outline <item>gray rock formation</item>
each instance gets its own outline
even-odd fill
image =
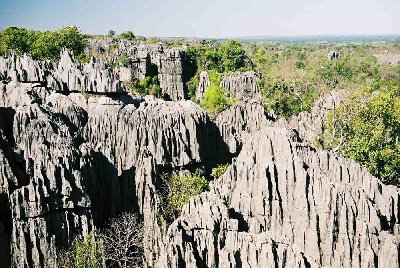
[[[76,62],[72,52],[66,49],[62,50],[60,59],[56,67],[53,63],[47,61],[43,62],[34,60],[29,56],[25,55],[19,57],[14,54],[10,54],[5,58],[0,57],[0,76],[6,81],[10,81],[14,83],[38,83],[42,86],[53,89],[54,91],[67,92],[73,92],[77,91],[81,92],[104,93],[124,93],[126,90],[122,82],[118,78],[115,72],[105,66],[104,62],[92,58],[89,64],[83,64]]]
[[[199,80],[199,84],[196,93],[196,100],[200,102],[207,88],[211,86],[210,78],[209,77],[208,72],[204,71],[200,73]]]
[[[108,96],[89,96],[78,93],[72,93],[68,96],[58,93],[41,94],[42,88],[31,84],[8,83],[3,89],[0,102],[2,106],[10,107],[15,114],[7,125],[1,124],[2,128],[11,133],[12,142],[4,142],[6,149],[22,161],[18,165],[22,171],[16,173],[13,167],[19,161],[8,157],[0,149],[0,184],[1,190],[10,204],[12,225],[11,241],[12,267],[52,267],[56,262],[55,258],[57,250],[70,244],[75,235],[86,234],[97,225],[123,211],[135,209],[144,215],[147,230],[154,229],[154,221],[148,221],[156,217],[157,206],[147,201],[156,199],[155,190],[160,182],[148,179],[160,169],[178,168],[206,162],[214,153],[215,147],[212,142],[214,132],[208,130],[210,122],[205,112],[190,101],[167,102],[149,98],[138,100],[126,95]],[[157,243],[157,236],[154,230],[149,243]],[[146,194],[152,189],[152,195]]]
[[[375,178],[353,161],[340,158],[328,152],[316,150],[300,142],[296,133],[286,129],[274,127],[265,127],[247,142],[237,159],[223,176],[213,183],[211,191],[192,198],[184,208],[180,217],[168,228],[164,250],[161,255],[160,267],[399,267],[400,230],[399,203],[400,189],[393,186],[384,186]]]
[[[147,76],[152,76],[157,75],[159,80],[163,95],[165,99],[176,101],[185,99],[184,88],[184,84],[185,80],[183,72],[184,50],[179,48],[165,48],[162,44],[156,45],[151,45],[139,44],[126,40],[105,39],[107,40],[91,40],[87,53],[91,55],[98,55],[110,61],[117,61],[119,56],[124,55],[128,57],[131,63],[128,67],[130,70],[131,78],[142,80]],[[124,80],[127,79],[126,70],[124,70]]]
[[[134,211],[142,215],[144,220],[144,248],[147,267],[399,267],[400,240],[399,187],[384,185],[353,161],[340,158],[332,153],[317,150],[303,142],[325,127],[320,117],[340,102],[341,93],[334,93],[317,103],[312,113],[301,115],[289,122],[277,122],[274,114],[268,114],[260,103],[253,101],[225,110],[213,122],[199,106],[189,101],[161,101],[149,96],[142,99],[120,90],[117,74],[105,67],[102,61],[93,61],[87,65],[76,63],[66,50],[57,67],[26,58],[0,58],[1,74],[5,81],[0,83],[0,257],[11,255],[11,267],[56,267],[58,249],[67,247],[77,235],[84,235],[123,211]],[[219,162],[228,162],[232,156],[238,156],[224,175],[212,183],[211,190],[191,199],[178,218],[170,225],[159,220],[162,201],[158,193],[162,185],[161,174],[181,170],[192,170],[200,166],[210,168]],[[183,76],[181,51],[154,46],[133,47],[124,43],[135,53],[145,73],[151,71],[151,63],[156,66],[165,91],[173,99],[180,99],[180,82]],[[251,80],[233,80],[226,85],[248,98],[244,85],[255,85]],[[302,136],[286,127],[297,128]],[[0,265],[9,265],[1,258]]]
[[[219,114],[216,119],[216,123],[223,141],[226,143],[229,149],[229,153],[235,155],[239,153],[245,140],[249,137],[249,135],[261,129],[262,126],[268,125],[272,125],[276,119],[274,114],[266,112],[262,104],[254,100],[248,102],[243,106],[233,106]]]
[[[12,225],[11,243],[12,267],[51,267],[55,262],[56,247],[69,245],[77,234],[85,234],[93,228],[91,208],[91,202],[84,189],[84,183],[79,162],[80,153],[76,145],[76,140],[72,134],[66,120],[60,112],[45,105],[33,104],[15,107],[15,114],[13,118],[13,126],[6,126],[8,131],[12,130],[12,135],[15,145],[11,148],[12,144],[8,144],[10,150],[14,150],[13,156],[22,160],[14,160],[12,164],[19,166],[19,172],[13,171],[8,176],[15,177],[14,183],[8,185],[8,196],[11,209]]]
[[[222,78],[221,87],[228,89],[230,96],[236,100],[245,102],[251,99],[261,100],[261,96],[258,87],[257,82],[259,79],[259,75],[253,71],[249,71],[247,72],[239,73],[235,73],[228,75],[226,75]]]
[[[47,76],[47,71],[52,69],[51,63],[47,62],[41,62],[33,60],[31,57],[25,54],[20,57],[16,56],[15,53],[11,53],[4,58],[0,57],[0,77],[3,77],[3,80],[8,80],[22,82],[46,82]]]
[[[330,51],[328,54],[328,58],[331,60],[336,60],[340,58],[340,52],[336,51]]]
[[[126,90],[122,82],[117,79],[115,72],[111,69],[106,67],[103,61],[96,59],[92,57],[89,64],[82,64],[74,60],[74,57],[72,52],[65,49],[61,52],[61,57],[57,69],[54,74],[56,80],[60,81],[65,91],[74,92],[78,91],[81,92],[108,93],[124,93]]]
[[[313,143],[318,135],[324,132],[326,128],[325,123],[325,119],[327,114],[339,106],[348,92],[344,90],[341,91],[331,92],[320,98],[314,105],[310,112],[302,112],[297,116],[293,117],[288,120],[282,118],[278,121],[278,125],[285,126],[298,130],[302,138],[307,140]]]

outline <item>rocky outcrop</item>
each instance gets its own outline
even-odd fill
[[[298,130],[302,138],[307,140],[313,143],[318,135],[323,134],[326,128],[325,123],[327,114],[332,111],[336,108],[343,102],[344,98],[348,92],[344,90],[341,91],[331,92],[320,98],[314,105],[310,112],[302,112],[297,116],[293,117],[288,120],[283,118],[278,121],[278,125],[285,126]]]
[[[73,52],[63,48],[57,67],[51,62],[44,62],[33,60],[30,56],[24,55],[20,58],[14,54],[9,55],[5,58],[0,57],[0,73],[4,81],[10,81],[14,83],[38,83],[42,86],[53,89],[55,91],[68,93],[69,92],[113,93],[126,93],[125,87],[112,69],[106,67],[103,61],[92,58],[89,64],[82,64],[74,60]]]
[[[165,251],[161,253],[160,267],[347,267],[399,267],[400,221],[398,210],[400,191],[397,187],[384,185],[353,161],[340,158],[328,152],[316,150],[302,143],[295,132],[283,128],[265,127],[246,144],[236,160],[224,175],[213,183],[211,191],[191,199],[183,209],[181,216],[172,224],[167,233]]]
[[[257,82],[259,79],[259,75],[253,71],[249,71],[247,72],[239,73],[235,73],[223,76],[221,84],[221,87],[228,89],[230,97],[236,99],[236,100],[245,102],[251,99],[261,100],[261,96],[258,87]]]
[[[62,58],[55,68],[39,62],[21,63],[23,59],[0,59],[0,63],[10,62],[1,72],[5,82],[0,84],[0,257],[11,255],[11,267],[53,267],[57,265],[56,254],[62,248],[68,247],[76,236],[86,234],[121,212],[134,211],[144,218],[144,248],[147,267],[358,267],[399,267],[400,240],[399,187],[384,185],[353,161],[341,158],[330,152],[316,150],[304,141],[325,128],[321,117],[340,103],[341,93],[333,93],[316,104],[311,113],[304,113],[288,122],[278,121],[273,113],[267,113],[262,105],[254,100],[222,112],[213,122],[199,106],[189,101],[168,102],[148,96],[143,99],[120,90],[118,76],[100,61],[92,60],[88,66],[75,62],[71,53],[64,51]],[[162,175],[173,171],[194,170],[199,167],[210,169],[220,162],[229,163],[233,156],[237,156],[225,174],[211,184],[210,191],[192,198],[178,218],[169,225],[159,220],[162,201],[158,193],[163,184]],[[172,99],[181,99],[182,55],[180,50],[166,49],[160,46],[133,46],[123,43],[137,59],[138,66],[147,75],[155,69],[165,93]],[[246,97],[253,98],[237,88],[246,88],[254,80],[234,80],[226,79],[226,86]],[[9,265],[1,259],[0,265]]]
[[[199,84],[196,93],[196,100],[200,102],[207,88],[211,86],[210,78],[209,77],[208,72],[204,71],[203,70],[200,74],[199,79]]]
[[[49,62],[41,62],[33,60],[31,57],[25,54],[19,58],[15,53],[10,53],[4,58],[0,58],[0,77],[3,77],[3,80],[8,80],[27,83],[28,82],[46,82],[47,80],[48,71],[52,69],[52,64]]]
[[[216,130],[206,113],[190,101],[167,102],[148,97],[144,100],[136,99],[128,95],[83,95],[79,93],[71,93],[67,96],[56,92],[40,93],[43,89],[32,84],[9,84],[3,86],[1,105],[15,112],[5,128],[12,137],[12,142],[5,142],[7,149],[14,157],[8,157],[0,149],[0,160],[2,164],[0,171],[0,180],[1,194],[5,194],[10,204],[12,225],[11,238],[12,267],[52,267],[56,262],[55,256],[58,249],[68,246],[77,235],[84,234],[123,211],[136,211],[144,215],[146,229],[152,233],[147,242],[156,251],[156,244],[160,244],[161,233],[154,220],[158,208],[156,190],[160,183],[154,176],[160,171],[203,164],[215,157]],[[12,167],[18,164],[19,171]]]
[[[91,201],[84,189],[84,180],[79,163],[80,153],[77,147],[77,141],[64,117],[60,112],[45,105],[34,104],[16,107],[13,122],[13,128],[12,133],[15,144],[14,148],[23,159],[21,169],[23,173],[19,175],[18,183],[9,188],[9,200],[13,225],[11,239],[12,267],[19,267],[27,266],[32,267],[50,267],[55,264],[56,247],[62,247],[70,244],[75,236],[79,234],[86,234],[93,228],[91,208]]]
[[[233,106],[219,114],[216,119],[216,124],[223,140],[229,148],[229,153],[236,156],[241,150],[243,144],[249,136],[251,134],[259,130],[266,125],[271,125],[275,122],[276,118],[273,113],[267,113],[263,105],[255,100],[247,102],[244,106]]]
[[[93,54],[101,56],[112,62],[116,62],[121,55],[128,56],[130,63],[128,67],[130,70],[130,77],[135,79],[142,80],[147,76],[152,76],[157,75],[164,99],[176,101],[185,99],[184,87],[185,79],[183,71],[184,59],[184,51],[180,48],[165,48],[162,44],[154,45],[139,44],[135,42],[124,40],[107,39],[105,40],[91,40],[87,53],[91,55]],[[123,75],[125,81],[127,71],[125,68]]]
[[[61,57],[57,69],[54,74],[55,79],[61,82],[64,91],[75,92],[82,92],[107,93],[124,93],[126,90],[122,82],[117,79],[115,72],[111,69],[106,67],[103,61],[92,58],[88,64],[82,64],[74,60],[74,57],[72,52],[66,49],[61,52]]]
[[[240,103],[245,103],[251,100],[261,101],[261,95],[258,87],[257,82],[260,78],[256,72],[252,71],[246,72],[241,72],[224,75],[220,84],[221,87],[225,88],[228,92],[230,97],[234,99]],[[210,78],[209,77],[208,72],[204,71],[199,74],[199,84],[196,93],[196,100],[199,101],[201,100],[207,88],[211,86]]]

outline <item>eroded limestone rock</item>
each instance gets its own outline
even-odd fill
[[[230,97],[236,100],[245,102],[251,99],[261,100],[261,96],[258,88],[257,81],[259,80],[259,76],[256,72],[252,71],[240,73],[235,73],[223,76],[221,83],[221,87],[228,89]]]
[[[160,267],[167,267],[294,267],[379,267],[398,267],[399,263],[400,228],[399,207],[399,188],[384,185],[353,161],[338,157],[331,153],[317,150],[302,143],[295,132],[283,128],[265,127],[248,141],[234,163],[222,177],[213,183],[211,191],[191,199],[188,205],[184,207],[181,215],[167,230],[165,251],[161,253]]]

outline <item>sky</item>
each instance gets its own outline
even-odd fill
[[[275,36],[330,35],[400,34],[400,0],[250,0],[0,0],[0,29],[13,26],[45,30],[75,25],[81,28],[83,32],[91,34],[104,34],[112,29],[118,33],[129,30],[133,31],[136,35],[166,37],[213,37],[217,38],[257,36],[262,35]]]

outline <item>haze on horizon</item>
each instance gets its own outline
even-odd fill
[[[0,29],[13,26],[44,30],[60,28],[64,26],[77,25],[84,32],[91,34],[105,34],[111,29],[120,32],[131,30],[137,35],[167,37],[220,37],[271,36],[339,35],[400,34],[400,0],[284,0],[278,1],[264,0],[205,0],[201,1],[189,0],[166,0],[162,1],[150,0],[133,0],[129,1],[117,0],[111,1],[97,0],[3,0],[0,3]]]

